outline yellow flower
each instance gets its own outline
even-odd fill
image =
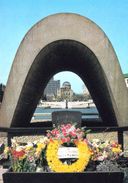
[[[35,151],[36,158],[37,157],[39,157],[43,149],[45,148],[46,144],[42,143],[38,142],[40,143],[37,143],[36,153]]]
[[[123,151],[119,148],[121,147],[113,147],[112,150],[113,153],[121,153]]]
[[[33,144],[32,143],[28,143],[25,147],[25,151],[31,151],[29,150],[33,149]]]
[[[6,155],[9,151],[9,147],[5,147],[4,152]]]
[[[79,141],[75,144],[78,148],[78,160],[77,160],[73,163],[70,165],[62,163],[63,162],[59,160],[58,155],[58,150],[61,144],[62,144],[61,142],[57,140],[53,140],[53,142],[49,142],[46,152],[46,156],[48,164],[52,171],[57,172],[80,172],[84,171],[84,170],[86,167],[89,161],[91,154],[87,145],[84,141]]]
[[[26,158],[26,157],[25,153],[24,155],[19,157],[19,160],[22,160]]]

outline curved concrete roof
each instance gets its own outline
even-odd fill
[[[90,20],[79,15],[66,13],[64,14],[58,14],[47,17],[36,24],[31,28],[25,36],[19,47],[12,65],[3,100],[0,111],[0,126],[27,126],[31,118],[41,94],[49,79],[56,73],[60,71],[67,70],[72,71],[79,75],[87,85],[90,91],[104,121],[109,125],[117,125],[122,126],[127,125],[128,121],[128,94],[121,69],[116,55],[110,42],[104,32],[94,23]]]

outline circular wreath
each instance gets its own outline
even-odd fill
[[[47,147],[46,153],[46,157],[48,164],[48,165],[52,171],[57,172],[80,172],[84,171],[84,170],[88,164],[90,157],[90,152],[87,145],[84,141],[79,141],[75,143],[75,144],[78,149],[78,159],[73,163],[69,165],[68,164],[64,164],[58,157],[58,150],[59,148],[63,143],[58,140],[54,140],[50,142],[49,143]]]

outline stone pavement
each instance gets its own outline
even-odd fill
[[[4,168],[0,167],[0,183],[3,183],[2,176],[3,173],[7,171],[7,169],[2,169]]]

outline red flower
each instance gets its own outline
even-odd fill
[[[25,151],[23,150],[19,151],[13,150],[12,153],[13,157],[18,159],[24,156],[25,155]]]
[[[54,142],[52,138],[50,138],[50,142]]]
[[[111,145],[111,147],[117,148],[119,145],[117,142],[113,142]]]

